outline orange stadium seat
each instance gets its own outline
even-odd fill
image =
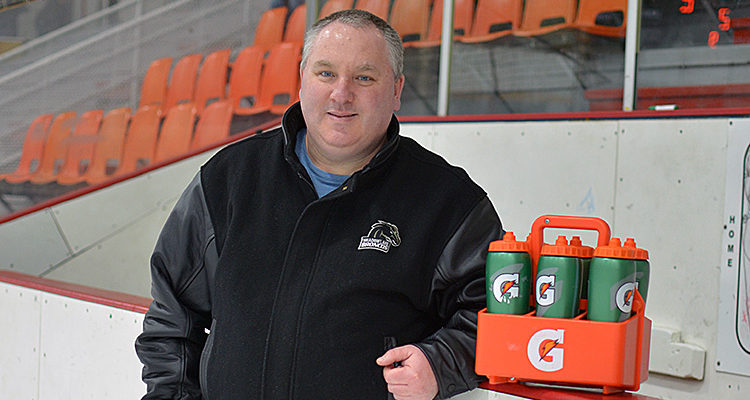
[[[71,185],[83,182],[83,174],[91,163],[93,158],[94,149],[98,138],[98,134],[102,119],[103,114],[103,110],[90,110],[81,115],[75,128],[68,140],[64,161],[55,179],[58,184],[65,185]]]
[[[203,57],[202,54],[192,54],[183,57],[177,62],[172,72],[166,98],[165,104],[160,110],[162,114],[166,114],[171,108],[179,104],[193,101],[197,74],[199,66]]]
[[[130,108],[126,107],[112,110],[105,115],[102,122],[99,134],[99,139],[95,146],[92,160],[90,165],[83,175],[83,180],[90,184],[96,184],[104,181],[110,178],[121,162],[124,144],[125,136],[130,118],[131,112]]]
[[[138,107],[142,107],[146,105],[151,105],[162,106],[166,99],[168,78],[173,58],[167,57],[153,61],[150,65],[145,75],[141,88],[141,92]]]
[[[575,16],[578,0],[526,0],[520,28],[514,34],[520,36],[531,36],[545,34],[563,28],[571,26]]]
[[[332,13],[352,8],[354,4],[354,0],[327,0],[322,6],[319,13],[319,19],[324,18]]]
[[[474,4],[473,0],[455,0],[454,7],[453,35],[454,40],[459,40],[467,35],[470,31],[471,26],[474,13]],[[426,39],[421,41],[415,42],[412,45],[416,47],[427,47],[440,45],[442,32],[443,0],[435,0],[431,14]]]
[[[16,169],[12,172],[6,175],[0,176],[4,180],[9,183],[20,183],[28,180],[31,174],[39,167],[43,153],[44,146],[47,139],[50,128],[53,118],[53,114],[43,114],[34,119],[28,129],[25,138],[20,160]]]
[[[354,0],[327,0],[320,9],[319,20],[335,12],[353,8]]]
[[[303,44],[306,25],[306,5],[303,4],[296,7],[292,12],[287,22],[283,38],[283,42],[293,42]]]
[[[355,8],[368,11],[384,20],[388,21],[389,12],[390,6],[390,0],[357,0]]]
[[[197,82],[195,93],[195,105],[197,113],[200,115],[206,106],[216,101],[226,99],[227,73],[231,49],[223,49],[211,53],[205,59],[201,67]]]
[[[58,115],[52,123],[38,168],[29,176],[29,180],[33,183],[45,183],[53,181],[60,165],[65,157],[66,145],[65,141],[69,136],[76,122],[76,112],[67,112]]]
[[[282,41],[288,8],[286,7],[279,7],[267,10],[262,14],[261,18],[256,27],[253,45],[261,48],[265,52],[269,51],[274,46]]]
[[[523,5],[523,0],[478,0],[471,29],[460,41],[472,43],[489,41],[515,32],[521,24]]]
[[[157,162],[162,161],[185,154],[189,151],[193,133],[196,115],[196,111],[193,103],[185,103],[172,108],[167,114],[158,139],[154,159]]]
[[[259,108],[264,108],[275,114],[282,114],[292,104],[297,101],[299,90],[299,70],[301,51],[301,46],[294,43],[281,43],[272,49],[265,63],[262,75]]]
[[[190,150],[195,150],[204,148],[221,141],[229,137],[230,127],[233,113],[232,108],[232,102],[225,100],[213,103],[206,108],[198,121],[192,141],[190,145]]]
[[[616,37],[625,37],[627,18],[627,0],[579,0],[578,11],[573,26],[579,30],[598,35]]]
[[[430,8],[427,0],[394,0],[389,22],[402,38],[404,46],[409,47],[411,43],[426,39]]]
[[[264,63],[259,82],[259,88],[258,92],[253,92],[254,87],[252,82],[243,83],[243,86],[236,91],[231,89],[233,101],[236,107],[235,113],[241,115],[252,115],[267,111],[277,114],[283,114],[286,108],[297,100],[299,89],[299,66],[301,48],[300,44],[283,42],[272,48]],[[258,73],[256,68],[252,73]],[[248,58],[253,55],[249,53]]]
[[[119,166],[113,175],[121,175],[133,172],[146,166],[154,161],[154,156],[159,129],[160,119],[159,111],[158,107],[152,106],[147,106],[138,109],[131,119],[123,147],[122,160]]]
[[[254,46],[249,46],[240,51],[232,65],[232,71],[229,81],[229,98],[231,99],[235,113],[242,115],[256,114],[254,106],[258,103],[260,92],[260,82],[263,63],[264,52],[261,48]]]

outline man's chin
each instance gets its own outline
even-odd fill
[[[319,137],[326,143],[332,146],[339,147],[345,147],[352,144],[355,136],[356,129],[350,124],[330,124],[322,129]]]

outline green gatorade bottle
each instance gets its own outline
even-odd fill
[[[554,245],[543,245],[541,249],[537,269],[535,289],[536,303],[536,315],[541,317],[572,318],[577,314],[579,305],[581,281],[581,266],[576,247],[569,246],[565,236],[559,236]]]
[[[581,262],[582,271],[581,278],[581,298],[586,300],[588,292],[588,280],[590,264],[595,249],[589,246],[584,246],[579,236],[573,236],[570,241],[570,246],[577,247],[579,250],[578,256]]]
[[[636,287],[645,304],[649,285],[649,276],[650,272],[649,255],[647,250],[639,248],[637,248],[634,238],[627,238],[623,246],[635,249],[636,279]]]
[[[531,262],[527,242],[516,241],[514,234],[510,232],[506,232],[501,240],[490,242],[489,251],[486,261],[486,284],[487,310],[491,313],[516,314],[524,314],[528,312],[530,307],[530,294]]]
[[[612,238],[608,245],[596,247],[590,266],[588,294],[588,312],[587,319],[596,321],[621,322],[627,320],[631,314],[633,296],[635,291],[635,284],[636,268],[634,260],[635,250],[631,248],[621,246],[620,238]]]

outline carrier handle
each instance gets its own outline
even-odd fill
[[[609,225],[603,219],[596,217],[574,216],[550,215],[542,215],[535,220],[532,225],[531,231],[527,240],[532,261],[532,276],[536,277],[536,270],[537,264],[544,238],[543,233],[543,229],[548,228],[576,229],[583,230],[593,230],[598,232],[597,246],[601,246],[609,243],[611,233]]]

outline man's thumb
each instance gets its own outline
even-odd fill
[[[403,346],[401,347],[397,347],[389,350],[376,360],[376,363],[380,366],[387,366],[397,362],[401,362],[407,358],[409,354],[408,349]]]

